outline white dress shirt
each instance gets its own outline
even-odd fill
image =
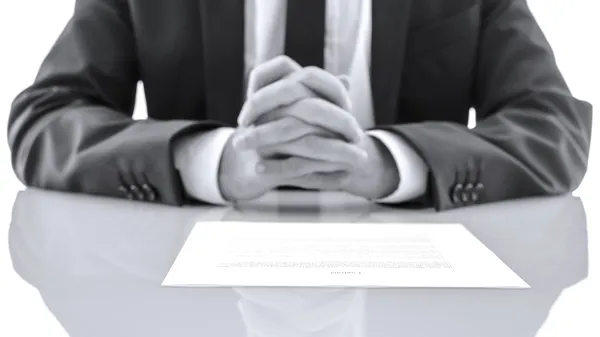
[[[350,80],[349,92],[352,103],[352,113],[364,130],[373,127],[374,120],[370,81],[371,22],[371,0],[327,0],[324,60],[324,69],[337,76],[344,75]],[[223,148],[235,129],[223,127],[184,139],[175,146],[175,164],[180,173],[186,192],[191,196],[202,201],[215,204],[225,204],[218,185],[218,171]],[[285,40],[286,0],[246,0],[245,13],[245,81],[246,85],[250,73],[255,66],[283,54]],[[427,167],[420,156],[398,136],[388,132],[379,130],[372,130],[367,134],[378,139],[388,148],[396,163],[400,176],[400,185],[391,195],[376,201],[384,203],[391,203],[405,201],[422,195],[426,188]]]

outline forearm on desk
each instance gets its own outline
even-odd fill
[[[173,164],[173,141],[189,134],[211,130],[223,124],[213,121],[173,120],[132,120],[137,86],[140,80],[139,67],[140,59],[135,47],[135,37],[131,28],[130,8],[125,1],[108,0],[104,1],[78,1],[72,17],[44,59],[33,83],[17,95],[12,103],[8,119],[7,137],[11,152],[11,163],[16,176],[26,186],[70,192],[175,205],[183,204],[185,195]]]
[[[175,166],[179,171],[185,190],[189,196],[201,201],[213,204],[229,204],[223,197],[218,184],[218,173],[221,156],[226,143],[233,133],[235,129],[227,127],[222,127],[217,129],[194,135],[188,136],[179,140],[175,144]],[[369,135],[377,138],[386,146],[394,158],[401,177],[401,182],[395,191],[390,195],[375,201],[382,203],[398,203],[421,196],[426,189],[427,168],[424,162],[414,150],[399,137],[389,132],[378,130],[369,131]]]
[[[402,138],[415,149],[428,166],[430,174],[426,205],[441,210],[527,197],[563,194],[575,190],[581,182],[587,170],[591,138],[592,106],[572,95],[556,63],[553,51],[525,1],[483,1],[481,8],[480,44],[472,77],[472,96],[470,104],[477,113],[477,125],[471,129],[462,124],[446,121],[431,121],[407,124],[387,125],[381,128]],[[414,109],[443,109],[436,104],[419,103]],[[468,109],[467,105],[453,109]]]

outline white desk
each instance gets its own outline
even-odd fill
[[[363,323],[368,337],[412,336],[505,337],[535,336],[545,330],[570,324],[565,315],[591,310],[570,300],[563,308],[558,303],[565,289],[574,290],[580,296],[591,296],[600,289],[600,285],[587,281],[589,264],[586,212],[580,199],[569,196],[495,204],[440,213],[384,208],[347,195],[335,193],[284,192],[272,193],[259,200],[239,205],[237,209],[212,207],[180,208],[34,190],[19,193],[14,206],[10,235],[11,254],[15,270],[29,283],[38,289],[47,307],[70,335],[75,337],[166,336],[209,336],[230,337],[255,336],[247,331],[242,317],[253,324],[259,321],[264,337],[271,337],[267,331],[289,331],[288,337],[312,324],[323,323],[321,328],[298,336],[356,336],[352,334],[335,335],[350,316],[359,325]],[[196,220],[423,222],[461,222],[533,288],[527,290],[467,289],[393,289],[331,291],[300,289],[258,289],[245,293],[226,288],[165,288],[160,285]],[[295,322],[297,330],[277,310],[312,306],[318,315],[299,317]],[[238,303],[246,303],[249,311],[244,318],[238,309]],[[341,317],[338,310],[351,307],[360,309]]]

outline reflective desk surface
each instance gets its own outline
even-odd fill
[[[531,336],[567,336],[556,331],[577,331],[575,316],[591,318],[590,312],[598,309],[598,301],[593,298],[598,292],[600,284],[591,278],[588,245],[588,215],[581,199],[570,196],[534,199],[480,206],[439,213],[429,210],[405,210],[381,206],[341,193],[277,192],[256,200],[231,207],[191,207],[181,208],[28,189],[19,193],[15,201],[9,233],[10,253],[15,271],[28,283],[38,290],[46,306],[70,336],[124,337],[143,336],[293,337],[308,336],[354,337],[427,336],[497,336],[508,337]],[[458,222],[463,224],[533,288],[525,290],[481,289],[391,289],[167,288],[160,285],[195,223],[202,220],[353,222]],[[597,336],[588,332],[595,322],[586,322],[586,330],[569,336]]]

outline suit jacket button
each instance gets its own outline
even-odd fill
[[[129,200],[133,200],[134,198],[133,192],[132,194],[129,189],[123,185],[120,185],[118,189],[120,193],[124,196],[123,197]]]
[[[156,193],[153,188],[149,185],[148,184],[144,184],[142,185],[142,189],[145,193],[146,197],[147,200],[152,202],[156,201],[157,197]]]
[[[138,200],[145,200],[145,196],[144,194],[138,186],[134,184],[130,185],[130,190],[133,194]]]
[[[120,185],[118,188],[119,192],[124,196],[122,197],[129,199],[127,200],[132,200],[134,199],[134,195],[132,194],[128,188],[123,185]]]
[[[481,200],[481,197],[484,191],[484,185],[481,183],[479,183],[473,187],[471,191],[471,199],[475,202],[477,202]]]
[[[462,193],[464,188],[462,184],[458,183],[460,184],[456,184],[452,190],[451,197],[452,202],[455,204],[461,204],[462,202]]]
[[[464,203],[468,203],[476,201],[476,200],[473,196],[474,185],[472,183],[468,183],[467,186],[466,184],[462,193],[461,198]]]

